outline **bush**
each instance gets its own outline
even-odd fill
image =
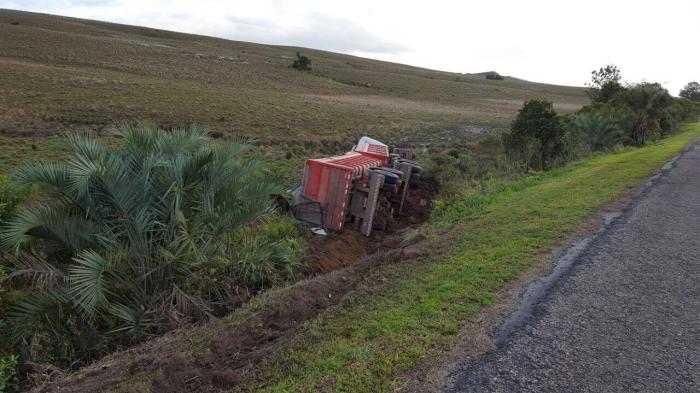
[[[311,61],[307,56],[303,55],[299,52],[296,52],[296,57],[297,57],[293,62],[291,66],[291,67],[300,71],[310,71],[311,69]]]
[[[294,278],[296,272],[301,266],[299,255],[301,249],[300,232],[296,222],[291,218],[274,213],[269,215],[256,225],[240,230],[232,236],[232,247],[233,253],[227,258],[221,258],[221,265],[231,276],[235,277],[240,285],[247,288],[256,289],[280,285]]]
[[[16,370],[18,359],[15,355],[5,356],[0,356],[0,392],[5,392],[10,385],[16,373]]]
[[[574,130],[582,143],[589,147],[592,151],[609,149],[625,141],[625,134],[621,123],[617,120],[611,117],[605,116],[598,112],[593,113],[584,113],[580,114],[574,119],[573,124]]]
[[[215,272],[220,258],[246,257],[230,238],[232,234],[265,217],[271,210],[270,196],[282,190],[263,178],[261,165],[245,155],[251,142],[213,143],[206,132],[195,128],[168,132],[136,125],[125,125],[117,131],[124,139],[119,149],[109,149],[96,140],[72,135],[66,140],[73,155],[64,163],[35,163],[19,170],[13,178],[23,185],[44,184],[44,200],[21,211],[4,225],[0,234],[0,245],[14,253],[9,258],[12,279],[7,284],[24,291],[24,295],[8,315],[7,322],[15,341],[32,360],[57,363],[60,367],[70,367],[97,356],[119,344],[126,344],[188,322],[201,320],[225,308],[232,287],[248,281],[240,270],[235,277],[228,271]],[[257,241],[257,251],[271,257],[280,254],[283,247],[275,241]],[[259,279],[255,285],[262,286],[274,281]],[[41,354],[32,352],[32,348],[42,348]],[[258,258],[251,263],[268,263]]]
[[[631,126],[628,130],[628,135],[633,143],[640,146],[661,133],[661,120],[663,116],[673,104],[674,99],[670,95],[667,90],[657,83],[648,83],[644,82],[624,89],[610,99],[608,103],[611,107],[616,108],[621,112],[626,112],[630,120]]]
[[[565,153],[565,146],[564,141],[565,129],[561,119],[554,110],[551,102],[543,100],[528,100],[519,112],[511,127],[511,132],[504,135],[504,144],[507,154],[524,164],[526,168],[538,170],[551,168],[556,160]]]

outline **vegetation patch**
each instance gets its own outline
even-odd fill
[[[0,333],[21,354],[23,363],[47,363],[67,370],[96,358],[123,345],[129,345],[185,324],[227,314],[254,292],[292,280],[299,266],[299,235],[294,220],[273,214],[270,196],[284,191],[267,179],[260,163],[244,155],[251,142],[213,143],[206,132],[193,128],[168,132],[139,125],[125,125],[117,130],[124,140],[113,150],[94,139],[77,136],[67,137],[68,157],[64,162],[36,162],[21,168],[13,175],[18,184],[37,187],[41,198],[1,221],[0,246],[5,252],[0,256],[8,274],[2,281],[3,286],[22,295],[4,314],[7,326]],[[16,209],[21,188],[0,181],[0,209]]]

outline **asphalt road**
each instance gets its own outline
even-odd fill
[[[549,287],[521,323],[508,327],[495,351],[461,365],[451,378],[449,392],[700,392],[700,144],[696,143],[659,177],[616,219],[575,258],[571,268]]]

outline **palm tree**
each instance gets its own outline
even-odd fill
[[[609,148],[624,141],[625,137],[625,133],[618,121],[611,117],[607,117],[597,112],[585,113],[576,117],[574,121],[574,128],[578,131],[581,138],[593,151]]]
[[[116,131],[124,139],[118,149],[110,149],[95,139],[72,135],[67,140],[72,156],[63,163],[36,163],[20,169],[13,178],[21,184],[41,184],[47,193],[43,201],[25,209],[4,225],[0,234],[0,246],[12,251],[11,269],[5,281],[31,290],[19,303],[8,319],[17,338],[27,337],[39,323],[46,327],[46,319],[56,318],[51,323],[61,329],[69,317],[83,330],[136,339],[161,331],[170,322],[197,319],[210,315],[215,307],[225,301],[228,291],[240,282],[235,275],[226,280],[221,279],[247,263],[231,240],[231,234],[264,216],[270,210],[269,195],[280,192],[279,187],[263,179],[260,164],[244,155],[252,142],[213,143],[205,131],[193,128],[168,132],[139,125],[124,125]],[[212,271],[219,272],[217,279],[209,279]]]

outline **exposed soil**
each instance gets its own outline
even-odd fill
[[[367,237],[355,230],[346,230],[336,233],[332,233],[325,237],[319,236],[310,239],[302,258],[308,268],[307,275],[314,275],[320,273],[325,273],[354,265],[366,256],[374,254],[380,249],[400,247],[401,237],[396,234],[403,234],[407,228],[411,228],[423,223],[430,217],[430,202],[437,191],[432,184],[421,182],[417,187],[411,189],[408,198],[408,204],[405,209],[405,213],[398,219],[390,224],[385,231],[373,231],[371,237]]]
[[[375,266],[390,263],[404,263],[421,254],[421,236],[414,237],[411,241],[403,241],[406,231],[418,226],[428,218],[430,213],[430,201],[436,190],[432,185],[421,183],[409,194],[406,215],[387,232],[375,232],[370,239],[349,231],[332,235],[325,239],[316,239],[312,249],[305,257],[314,264],[314,276],[288,288],[266,294],[239,317],[218,319],[199,327],[177,330],[126,350],[109,355],[92,365],[36,389],[35,392],[98,392],[114,390],[119,385],[120,391],[183,392],[216,392],[231,389],[237,385],[254,377],[257,371],[273,361],[293,336],[299,332],[304,322],[312,319],[324,310],[337,304],[362,281],[363,276]],[[326,274],[317,273],[342,268]]]

